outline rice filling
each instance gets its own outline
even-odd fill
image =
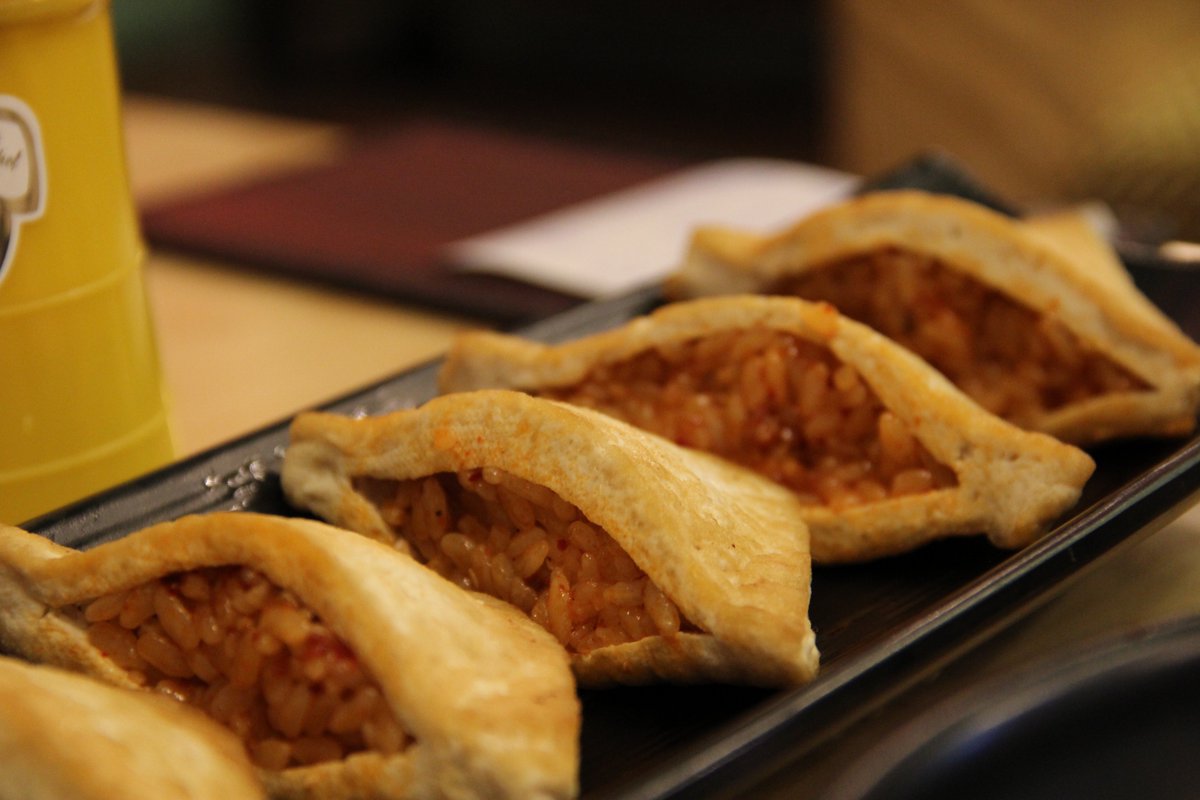
[[[923,357],[984,408],[1016,424],[1032,428],[1044,413],[1108,393],[1148,390],[1146,383],[1087,345],[1053,317],[1038,312],[932,258],[891,248],[828,264],[785,279],[769,288],[768,293],[793,295],[835,305],[841,313],[875,329]]]
[[[493,466],[402,481],[364,477],[355,478],[355,488],[373,503],[389,526],[412,546],[418,559],[442,575],[471,590],[483,592],[513,604],[554,635],[569,651],[579,654],[656,635],[669,636],[697,628],[682,617],[677,607],[603,528],[591,522],[578,508],[553,492]]]
[[[366,673],[356,656],[326,625],[291,594],[251,568],[228,566],[185,571],[93,600],[76,608],[86,627],[89,641],[144,686],[197,707],[238,734],[256,765],[272,770],[337,760],[356,752],[373,751],[386,755],[403,751],[412,740],[393,716],[376,682]]]
[[[785,332],[757,327],[723,332],[649,349],[621,361],[598,365],[577,385],[539,390],[539,395],[589,407],[689,447],[708,451],[752,469],[793,490],[805,503],[840,508],[956,485],[954,473],[934,459],[900,419],[883,406],[855,369],[834,357],[827,348]]]

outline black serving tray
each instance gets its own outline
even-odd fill
[[[1098,467],[1078,504],[1042,540],[1015,554],[994,549],[980,537],[937,542],[911,554],[863,565],[815,568],[810,612],[823,662],[819,677],[806,686],[784,692],[731,686],[625,688],[583,692],[581,787],[585,798],[734,797],[755,781],[831,740],[838,732],[1040,604],[1103,555],[1152,532],[1183,511],[1200,493],[1200,435],[1185,439],[1128,441],[1093,448]],[[84,548],[187,513],[235,509],[295,516],[279,489],[278,472],[287,439],[286,420],[41,518],[25,526],[65,545]],[[586,304],[521,330],[524,335],[546,341],[561,341],[616,326],[663,302],[656,287],[616,299]],[[1200,274],[1152,259],[1126,259],[1135,280],[1195,338],[1200,338]],[[372,414],[420,404],[435,395],[438,362],[431,362],[323,406],[345,414]],[[871,185],[917,187],[966,195],[1001,208],[952,163],[936,155],[914,161]]]
[[[1008,800],[1058,800],[1065,797],[1146,800],[1191,797],[1200,781],[1200,682],[1200,618],[1171,621],[1098,643],[1066,656],[1043,659],[1018,673],[993,678],[940,702],[893,733],[844,772],[841,780],[824,796],[829,800]]]

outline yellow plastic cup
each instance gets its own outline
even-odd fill
[[[155,340],[142,275],[145,250],[127,178],[120,115],[120,94],[108,1],[91,0],[0,0],[0,522],[17,524],[167,463],[173,455]]]

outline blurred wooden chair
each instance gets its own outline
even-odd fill
[[[1200,5],[1191,0],[1099,0],[1087,4],[981,0],[944,3],[934,0],[836,0],[828,6],[829,79],[825,152],[833,166],[867,174],[883,170],[925,148],[945,149],[967,164],[982,181],[1018,201],[1041,203],[1096,198],[1110,203],[1124,219],[1155,235],[1200,238]]]

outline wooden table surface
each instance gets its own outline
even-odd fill
[[[152,252],[145,266],[180,456],[212,446],[442,353],[454,332],[475,323],[436,313],[265,276],[210,261]],[[847,732],[847,749],[864,749],[921,707],[979,678],[1068,651],[1079,643],[1200,612],[1200,509],[1194,507],[1166,527],[1104,559],[1039,610],[957,662],[906,706],[904,702]],[[342,133],[331,127],[132,97],[125,102],[129,166],[135,199],[143,203],[268,171],[330,158],[338,149]],[[821,773],[834,767],[810,763],[803,779],[787,773],[761,796],[794,796],[798,781],[812,787],[837,776]]]
[[[182,458],[444,353],[454,332],[477,323],[411,307],[265,275],[239,267],[152,249],[146,263],[146,280],[155,321],[177,452]],[[135,202],[145,204],[334,157],[343,134],[332,126],[278,120],[225,110],[129,97],[124,104],[128,165]]]

